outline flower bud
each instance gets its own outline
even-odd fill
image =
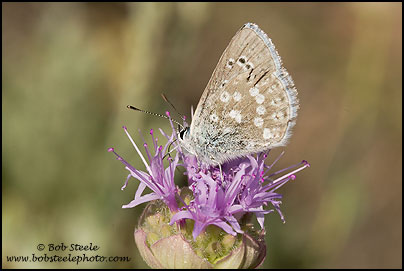
[[[194,240],[192,236],[194,221],[186,219],[172,225],[168,225],[173,214],[168,207],[161,201],[153,201],[147,205],[139,222],[139,225],[134,234],[135,241],[142,257],[151,268],[200,269],[215,268],[226,269],[230,268],[235,269],[257,268],[264,261],[266,254],[266,248],[263,235],[259,233],[251,226],[242,225],[244,234],[230,235],[220,228],[214,225],[210,225]]]

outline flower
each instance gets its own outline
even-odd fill
[[[284,217],[280,211],[280,207],[282,195],[273,192],[287,182],[295,179],[295,173],[309,166],[306,160],[287,169],[298,168],[274,180],[270,178],[276,174],[265,176],[265,173],[269,171],[274,164],[270,166],[266,166],[264,162],[267,157],[267,153],[260,153],[254,158],[251,154],[243,159],[236,160],[229,163],[225,163],[221,171],[219,167],[199,168],[192,164],[192,175],[189,176],[190,187],[195,198],[190,204],[185,206],[187,210],[182,210],[174,215],[170,223],[183,219],[191,219],[195,221],[195,225],[193,234],[194,240],[206,226],[212,224],[220,227],[225,231],[230,234],[242,233],[238,221],[235,217],[236,214],[239,217],[247,212],[254,213],[262,229],[264,229],[264,215],[274,210],[263,210],[269,203],[276,209],[284,222]],[[188,160],[195,161],[196,158]],[[278,174],[286,170],[281,170]]]
[[[156,200],[148,204],[143,213],[139,221],[139,225],[134,234],[135,241],[141,255],[148,265],[153,268],[184,269],[206,269],[210,268],[221,269],[238,268],[236,269],[256,268],[264,261],[266,254],[266,249],[264,236],[254,233],[254,229],[246,227],[245,233],[235,236],[229,234],[225,234],[220,228],[211,225],[207,227],[205,231],[199,235],[195,242],[191,235],[192,223],[183,227],[179,228],[174,224],[170,226],[168,222],[170,221],[170,212],[167,206],[160,201]]]
[[[168,141],[164,147],[157,144],[157,138],[154,138],[153,131],[152,129],[150,132],[153,142],[154,155],[152,155],[148,147],[147,143],[143,143],[150,165],[148,164],[137,146],[128,132],[126,126],[122,127],[129,138],[144,164],[148,173],[136,169],[114,151],[113,147],[107,150],[116,154],[118,160],[122,162],[127,167],[125,167],[129,172],[129,174],[124,185],[121,189],[123,190],[127,185],[130,178],[133,177],[140,181],[134,200],[128,204],[123,206],[123,208],[131,208],[143,203],[159,199],[163,200],[172,211],[176,210],[178,208],[175,196],[177,189],[174,182],[174,173],[179,161],[178,152],[173,160],[170,156],[168,159],[169,165],[165,170],[163,163],[164,158],[163,153],[167,153],[166,152],[173,139],[174,133],[170,138],[161,131],[163,135],[167,137]],[[148,186],[153,192],[149,194],[142,196],[143,191]]]
[[[282,157],[283,153],[269,166],[265,164],[270,151],[247,156],[218,166],[211,166],[198,161],[198,157],[184,152],[178,142],[177,132],[167,111],[172,130],[170,137],[160,129],[160,133],[168,140],[165,145],[159,145],[152,129],[150,133],[153,144],[151,149],[143,139],[148,162],[144,157],[125,127],[124,130],[144,164],[146,172],[135,168],[114,151],[113,147],[109,149],[125,166],[129,173],[122,190],[126,187],[131,177],[140,181],[134,200],[121,207],[130,208],[149,201],[135,234],[135,239],[142,256],[151,267],[173,268],[177,266],[185,268],[230,266],[234,268],[256,267],[265,258],[263,236],[265,235],[264,220],[265,215],[276,210],[284,223],[284,217],[280,209],[282,195],[275,191],[294,178],[296,173],[310,166],[306,160],[292,166],[270,174],[270,172],[277,161]],[[173,182],[176,168],[183,168],[188,178],[188,186],[179,189]],[[178,265],[158,256],[171,254],[181,262],[181,256],[190,259],[189,265]],[[261,230],[256,229],[248,223],[253,214],[256,218]],[[232,258],[243,259],[238,265],[230,265],[223,260]],[[252,258],[246,259],[237,254],[249,250]],[[142,195],[147,186],[153,192]],[[183,252],[168,251],[175,246]],[[231,247],[226,245],[229,240],[233,240]],[[155,206],[159,201],[158,208],[150,206]]]

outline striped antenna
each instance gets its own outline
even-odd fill
[[[180,117],[183,120],[185,120],[185,116],[182,114],[180,114],[173,104],[173,103],[170,102],[164,93],[161,93],[161,95],[165,102],[167,102],[174,110]]]
[[[127,108],[130,109],[135,110],[133,111],[138,111],[149,114],[155,116],[161,117],[163,118],[170,119],[169,117],[161,114],[155,113],[148,111],[137,108],[131,105],[127,105]],[[175,120],[171,118],[172,121],[177,124],[182,128],[185,128],[180,123]]]

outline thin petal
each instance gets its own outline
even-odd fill
[[[124,129],[124,130],[131,142],[141,159],[144,164],[146,168],[150,174],[151,176],[151,171],[148,164],[147,163],[145,159],[137,146],[134,141],[131,137],[129,133],[126,128],[125,126]]]
[[[202,223],[198,221],[195,221],[193,232],[193,239],[196,240],[196,238],[202,231],[207,225],[206,223]]]
[[[261,227],[261,229],[264,229],[264,214],[260,213],[257,213],[255,214],[258,222]]]
[[[245,166],[242,166],[241,170],[237,172],[236,176],[234,177],[232,182],[229,187],[226,191],[226,202],[231,205],[236,197],[239,191],[241,182],[242,181],[242,177],[245,173]]]
[[[128,182],[130,178],[130,177],[133,175],[129,174],[126,179],[126,180],[124,184],[121,188],[121,190],[124,190],[128,184]]]
[[[238,222],[237,219],[236,219],[232,216],[226,216],[225,218],[230,224],[235,231],[239,233],[243,233],[243,231],[242,231]]]
[[[171,225],[178,220],[183,219],[194,219],[192,214],[191,212],[187,210],[183,210],[183,211],[178,212],[172,216],[171,220],[169,224]]]
[[[235,236],[237,235],[235,231],[234,231],[232,227],[223,221],[217,221],[209,223],[217,226],[221,228],[226,232],[231,235]]]
[[[243,211],[243,209],[242,205],[234,205],[230,207],[228,211],[229,213],[233,215],[233,214]]]
[[[137,199],[133,200],[128,204],[127,205],[123,205],[122,208],[132,208],[142,203],[158,199],[160,198],[160,196],[154,193],[150,193],[150,194],[145,195]]]
[[[129,170],[134,178],[138,179],[141,182],[145,183],[149,188],[155,192],[159,193],[160,192],[161,194],[161,191],[155,182],[150,181],[150,176],[146,174],[147,178],[142,177],[144,176],[139,176],[138,173],[138,171],[133,171],[129,169]]]
[[[146,187],[146,184],[142,182],[140,182],[137,190],[135,195],[135,199],[137,199],[141,197],[141,195]]]

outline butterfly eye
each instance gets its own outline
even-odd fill
[[[181,140],[183,140],[185,135],[188,133],[189,129],[189,127],[188,127],[184,128],[184,129],[180,131],[179,136]]]

